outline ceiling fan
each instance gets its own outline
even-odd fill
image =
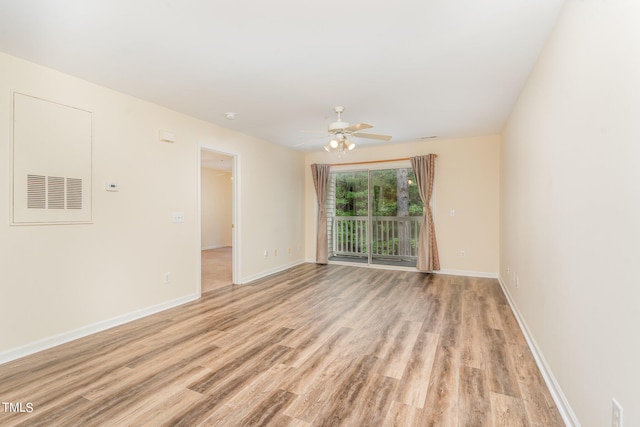
[[[350,125],[349,123],[342,120],[341,115],[344,111],[344,106],[335,106],[334,109],[337,115],[337,120],[334,122],[329,124],[328,129],[329,134],[332,135],[331,141],[324,147],[326,151],[337,151],[340,155],[355,148],[355,143],[347,138],[351,136],[360,138],[377,139],[375,140],[387,141],[391,140],[392,136],[366,133],[360,133],[361,130],[372,128],[373,126],[365,123],[361,123],[354,125]]]

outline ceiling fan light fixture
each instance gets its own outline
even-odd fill
[[[372,125],[365,123],[359,123],[353,126],[342,120],[341,115],[344,111],[344,106],[337,106],[333,108],[337,116],[337,120],[329,125],[328,131],[332,138],[324,148],[327,152],[336,151],[339,157],[351,151],[356,147],[355,143],[348,139],[349,137],[366,138],[387,141],[391,140],[391,136],[385,135],[380,135],[360,132],[361,130],[373,127]]]

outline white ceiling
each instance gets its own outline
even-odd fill
[[[476,136],[499,133],[559,13],[563,0],[307,0],[163,0],[0,0],[0,50],[214,123],[287,146],[308,150],[318,150],[327,140],[317,138],[322,132],[334,118],[333,105],[345,105],[344,120],[352,124],[366,122],[376,126],[367,132],[394,135],[391,144],[429,136],[450,137]],[[238,113],[235,121],[224,118],[229,110]]]

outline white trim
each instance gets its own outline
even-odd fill
[[[16,348],[5,351],[0,353],[0,365],[59,345],[84,337],[154,314],[182,305],[200,298],[199,294],[191,294],[174,300],[168,301],[149,307],[141,309],[109,319],[95,323],[73,330],[59,334]]]
[[[233,154],[232,178],[233,182],[232,187],[232,217],[233,221],[232,240],[232,283],[239,283],[241,279],[242,266],[241,265],[242,260],[240,254],[240,252],[242,239],[241,228],[242,230],[240,218],[242,218],[241,211],[241,170],[240,154],[238,153]]]
[[[377,264],[371,264],[354,262],[342,261],[329,261],[328,264],[333,265],[339,265],[356,267],[377,269],[399,271],[412,271],[417,272],[416,267],[398,266],[393,265]],[[312,262],[315,263],[315,261]]]
[[[453,275],[469,277],[489,278],[496,279],[498,278],[498,273],[486,272],[475,271],[461,270],[454,270],[446,269],[444,270],[433,271],[434,274]]]
[[[565,424],[570,427],[580,427],[581,425],[571,407],[560,386],[554,376],[542,353],[536,343],[522,316],[510,294],[507,285],[499,274],[498,280],[523,334],[544,380]]]
[[[232,245],[210,245],[212,246],[201,247],[201,250],[208,250],[226,248],[232,248]]]
[[[197,290],[198,294],[202,295],[202,226],[201,222],[202,212],[202,203],[201,199],[202,189],[202,147],[199,146],[197,153],[197,183],[196,181],[197,189],[197,213],[196,211],[197,219],[196,223],[197,231],[196,240],[198,243],[198,249],[195,254],[197,259],[196,263],[197,269],[196,279],[197,283]]]
[[[306,262],[306,261],[302,259],[300,260],[294,261],[285,265],[281,266],[268,270],[259,273],[254,275],[242,278],[242,282],[238,284],[247,284],[254,281],[268,276],[288,269],[297,266]]]
[[[329,261],[329,265],[340,265],[380,269],[400,271],[409,271],[420,272],[414,267],[399,266],[380,264],[372,264],[341,261]],[[433,274],[452,275],[468,277],[490,278],[497,279],[498,273],[472,271],[460,270],[436,270],[438,271],[427,272]],[[311,260],[307,259],[306,262],[315,263],[315,260]]]

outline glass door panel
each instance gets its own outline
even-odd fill
[[[331,260],[369,263],[368,242],[368,220],[369,216],[368,201],[368,171],[353,171],[351,172],[340,172],[332,173],[327,200],[332,202],[327,205],[329,248],[329,255]]]
[[[371,264],[415,266],[417,253],[417,242],[421,219],[422,205],[415,181],[415,176],[411,168],[375,170],[370,171],[371,190]]]

